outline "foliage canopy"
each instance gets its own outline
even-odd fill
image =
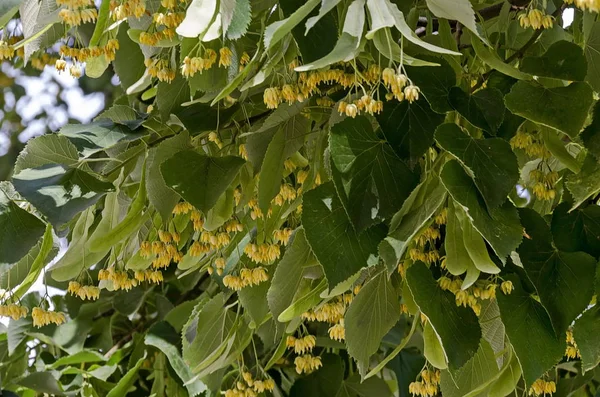
[[[597,0],[554,1],[436,0],[4,0],[0,6],[0,59],[19,69],[52,67],[81,79],[118,76],[118,93],[110,107],[89,124],[72,124],[29,141],[14,163],[11,179],[0,183],[0,315],[12,318],[7,327],[0,326],[0,380],[4,395],[161,396],[418,396],[600,395],[600,265],[600,103],[600,25]],[[39,277],[65,293],[53,296],[29,290]],[[69,242],[66,251],[56,260],[59,239]],[[574,15],[572,25],[561,27],[566,10]]]

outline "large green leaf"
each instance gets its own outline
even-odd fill
[[[446,254],[446,258],[445,262],[447,270],[454,275],[459,275],[464,273],[469,268],[475,266],[465,246],[463,231],[461,227],[461,222],[459,218],[456,214],[457,209],[452,199],[450,199],[448,204],[446,229],[446,233],[444,241],[444,246]]]
[[[190,100],[190,86],[188,80],[177,74],[176,78],[171,82],[161,82],[158,84],[157,99],[157,104],[160,115],[163,121],[167,121],[172,113],[176,114],[182,109],[181,104]],[[183,118],[181,120],[185,125],[186,123]],[[195,132],[190,129],[190,133]],[[190,110],[191,107],[186,107]]]
[[[169,363],[186,387],[191,396],[195,396],[207,389],[205,384],[198,380],[191,381],[194,376],[189,367],[184,361],[179,352],[179,336],[176,330],[168,323],[164,321],[161,321],[156,323],[149,329],[144,338],[144,344],[153,346],[163,352],[169,361]]]
[[[291,305],[301,284],[305,270],[314,266],[318,266],[318,263],[307,242],[304,229],[300,228],[295,232],[290,246],[286,250],[283,257],[278,263],[273,276],[272,281],[266,296],[270,310],[276,320],[282,312]]]
[[[450,65],[444,58],[432,57],[421,57],[422,59],[437,63],[441,66],[405,66],[406,71],[415,85],[419,87],[423,96],[425,97],[433,110],[439,113],[444,113],[453,109],[448,101],[448,98],[451,88],[456,85],[456,74]]]
[[[252,18],[251,5],[250,0],[235,0],[235,6],[232,18],[226,32],[228,38],[233,40],[238,39],[246,33]]]
[[[384,102],[383,111],[376,116],[377,119],[387,140],[401,158],[404,158],[414,162],[421,157],[434,142],[434,132],[437,126],[444,121],[444,116],[433,111],[426,99],[421,98],[411,104],[407,101],[398,102],[396,101],[388,101]]]
[[[115,123],[105,119],[86,124],[69,124],[63,127],[59,132],[60,135],[65,136],[77,147],[83,157],[87,157],[93,154],[110,148],[120,142],[140,139],[144,136],[144,132],[140,131],[132,131],[124,125]]]
[[[0,28],[4,28],[5,25],[16,15],[19,10],[19,7],[23,0],[6,0],[0,4]]]
[[[145,58],[138,44],[132,41],[127,34],[129,28],[125,21],[120,27],[117,37],[119,44],[119,48],[116,53],[113,65],[115,72],[119,79],[122,88],[126,90],[140,80],[144,74],[146,70],[144,63]]]
[[[478,58],[492,68],[508,76],[521,80],[531,80],[533,77],[520,71],[515,67],[504,62],[499,56],[494,49],[490,49],[475,37],[471,36],[471,42]]]
[[[508,201],[498,208],[487,209],[483,198],[477,189],[475,184],[457,161],[453,160],[446,163],[441,173],[442,182],[454,200],[465,208],[469,217],[472,221],[473,225],[491,246],[501,260],[504,261],[509,254],[517,248],[522,238],[522,230],[516,208]]]
[[[18,384],[34,390],[37,392],[46,394],[56,395],[60,396],[65,395],[64,390],[62,386],[51,372],[34,372],[30,374],[17,381]]]
[[[481,30],[476,24],[476,19],[474,10],[469,0],[454,0],[450,1],[446,0],[427,0],[427,6],[434,15],[440,18],[444,18],[450,20],[456,20],[476,35],[482,40],[484,40]]]
[[[292,29],[292,34],[299,48],[303,63],[308,64],[325,56],[332,51],[336,43],[338,35],[337,20],[333,13],[327,13],[321,16],[317,22],[311,25],[312,29],[308,30],[308,21],[313,20],[314,16],[318,14],[316,9],[310,13],[306,23],[307,27],[305,28],[304,24],[300,23]],[[279,5],[283,11],[285,17],[289,17],[296,10],[305,3],[305,0],[284,0],[279,2]],[[324,7],[320,7],[319,16]]]
[[[315,255],[321,264],[331,288],[355,274],[362,268],[368,266],[376,256],[377,245],[384,236],[385,230],[380,226],[375,226],[359,234],[354,229],[344,210],[343,206],[338,197],[333,183],[329,182],[318,187],[304,194],[302,220],[308,241]]]
[[[519,278],[514,275],[504,277],[513,283],[514,289],[511,294],[497,293],[497,299],[501,316],[509,341],[513,347],[522,369],[526,387],[530,387],[535,380],[539,378],[562,358],[566,345],[564,333],[557,336],[553,329],[549,315],[542,305],[525,291]]]
[[[53,225],[58,226],[70,221],[74,216],[95,203],[107,192],[114,190],[114,186],[110,183],[102,181],[91,174],[76,168],[71,168],[58,164],[48,164],[36,168],[26,169],[13,176],[13,183],[17,191],[47,217]]]
[[[150,149],[146,162],[146,167],[147,179],[146,186],[148,198],[150,202],[162,216],[163,220],[167,220],[176,204],[180,200],[180,196],[172,190],[166,185],[160,172],[160,165],[167,159],[175,155],[181,151],[191,148],[188,132],[182,132],[162,142],[155,148]]]
[[[596,67],[596,65],[600,64],[600,21],[594,21],[585,40],[584,50],[586,59],[589,66],[587,71],[586,80],[596,92],[600,92],[600,68]]]
[[[486,88],[479,90],[472,94],[467,93],[458,87],[452,87],[449,93],[449,101],[452,107],[468,120],[471,124],[488,132],[494,135],[502,123],[504,116],[504,109],[503,96],[501,92],[495,88]]]
[[[183,37],[196,38],[201,35],[204,36],[211,26],[215,21],[216,16],[219,11],[217,7],[218,3],[217,0],[193,0],[187,9],[185,17],[181,24],[177,27],[176,32]]]
[[[327,353],[322,356],[323,367],[303,378],[298,379],[292,386],[289,395],[292,397],[303,397],[307,396],[316,397],[335,397],[342,384],[344,377],[344,365],[339,355]]]
[[[507,108],[513,113],[540,124],[559,130],[574,138],[582,129],[593,101],[593,92],[589,85],[583,82],[575,82],[565,87],[547,88],[535,83],[519,81],[512,87],[511,92],[504,97]]]
[[[587,62],[581,47],[576,44],[564,40],[553,43],[543,55],[539,57],[525,57],[521,62],[519,66],[522,71],[532,75],[572,81],[581,81],[585,80],[587,69]]]
[[[274,22],[267,26],[263,39],[267,50],[271,48],[280,41],[288,34],[292,31],[292,29],[308,16],[312,11],[320,2],[320,0],[310,0],[300,7],[291,15],[285,19]]]
[[[27,144],[20,154],[16,161],[13,172],[18,173],[22,170],[28,168],[34,168],[48,164],[64,164],[68,166],[73,166],[77,163],[79,156],[76,147],[66,137],[55,134],[48,134],[29,140]]]
[[[577,319],[574,326],[573,335],[580,353],[582,362],[582,369],[586,371],[590,370],[600,364],[600,338],[598,338],[598,329],[600,329],[600,307],[597,303],[594,307],[588,309],[581,317]]]
[[[464,397],[477,395],[477,392],[482,391],[500,372],[496,362],[494,352],[487,341],[482,340],[477,352],[466,364],[456,371],[451,374],[449,370],[442,371],[440,387],[443,396],[454,397]]]
[[[474,177],[474,182],[489,208],[497,207],[504,203],[510,192],[514,190],[519,178],[519,170],[516,157],[507,141],[499,138],[483,139],[474,139],[455,124],[446,123],[439,126],[436,130],[435,138],[439,145],[458,159],[469,171]]]
[[[11,200],[2,188],[0,188],[0,264],[11,264],[18,261],[25,255],[26,255],[44,233],[45,226],[43,222],[35,216],[21,208]]]
[[[58,15],[60,8],[56,1],[52,0],[23,0],[19,8],[19,13],[21,20],[23,37],[25,38],[20,42],[24,44],[24,61],[27,63],[32,54],[42,48],[50,47],[65,33],[64,28],[59,24],[55,26],[60,20]]]
[[[471,309],[456,305],[454,294],[439,288],[430,271],[423,262],[416,262],[406,271],[406,279],[412,295],[421,312],[426,316],[440,339],[451,370],[456,370],[466,364],[477,352],[482,334],[476,315]]]
[[[6,290],[13,290],[12,295],[17,298],[23,296],[38,278],[44,266],[53,258],[57,251],[55,248],[53,251],[53,239],[52,226],[47,223],[45,233],[41,240],[22,258],[15,264],[6,269],[4,264],[0,264],[0,288]]]
[[[528,276],[536,288],[541,301],[550,316],[557,335],[563,335],[571,323],[588,305],[594,293],[594,278],[589,276],[595,272],[597,262],[595,258],[583,252],[562,252],[553,248],[550,228],[539,214],[531,209],[520,209],[520,217],[526,232],[529,237],[524,239],[517,252]]]
[[[145,360],[145,353],[144,356],[138,359],[134,366],[127,371],[127,372],[117,383],[110,391],[107,395],[107,397],[119,397],[124,396],[128,393],[130,388],[133,386],[138,375],[138,372]]]
[[[357,231],[361,232],[373,224],[379,219],[389,219],[401,206],[417,183],[417,178],[397,156],[389,145],[378,137],[367,117],[359,117],[354,119],[348,118],[332,127],[329,146],[331,158],[331,166],[334,184],[343,205]]]
[[[166,160],[160,166],[160,170],[166,184],[187,201],[200,210],[206,213],[214,206],[219,198],[233,181],[245,161],[241,158],[232,156],[218,157],[211,157],[200,154],[192,150],[188,150],[180,152]]]
[[[351,60],[355,57],[360,45],[363,30],[365,21],[365,13],[364,8],[365,0],[354,0],[347,9],[346,17],[344,22],[342,34],[331,52],[320,58],[302,66],[296,68],[295,71],[302,72],[322,68],[338,62],[347,62]]]
[[[446,191],[438,178],[434,177],[423,182],[415,189],[404,203],[403,207],[393,216],[390,226],[390,233],[379,246],[379,253],[386,263],[389,272],[393,271],[412,240],[431,219],[434,214],[446,199],[447,195]]]
[[[584,251],[595,257],[600,256],[600,207],[595,205],[591,205],[583,209],[579,208],[569,212],[570,207],[569,203],[564,202],[557,207],[553,211],[551,227],[555,245],[559,250],[568,252],[579,251]]]
[[[585,146],[588,150],[596,159],[600,159],[600,103],[596,102],[596,103],[592,112],[592,121],[584,130],[581,134],[581,138]]]
[[[389,280],[386,271],[382,271],[365,285],[353,301],[344,317],[346,334],[346,341],[348,352],[356,361],[362,377],[366,375],[369,365],[369,359],[378,349],[382,339],[398,320],[400,316],[398,296],[396,291]]]
[[[567,176],[565,185],[566,185],[573,198],[573,208],[579,207],[583,203],[589,198],[599,193],[600,191],[600,164],[596,158],[592,154],[588,153],[585,158],[580,172],[577,174],[571,174]]]

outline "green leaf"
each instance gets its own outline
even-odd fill
[[[483,198],[478,191],[474,183],[457,161],[451,159],[444,167],[441,173],[442,182],[454,200],[466,209],[468,217],[472,220],[472,224],[490,245],[502,261],[519,246],[522,238],[522,229],[516,209],[508,200],[500,207],[487,209]]]
[[[550,316],[557,335],[563,335],[571,323],[588,305],[594,294],[594,278],[589,276],[595,272],[597,260],[593,257],[583,252],[562,252],[553,248],[550,229],[542,217],[532,209],[520,209],[521,220],[529,237],[524,239],[517,251],[526,272],[537,291],[541,301]]]
[[[581,165],[569,152],[566,147],[566,143],[562,141],[559,135],[563,135],[556,131],[546,127],[541,127],[541,136],[546,147],[554,157],[572,172],[577,173],[581,170]]]
[[[421,262],[416,262],[406,270],[406,279],[412,295],[421,312],[427,317],[435,332],[440,338],[450,369],[455,370],[466,364],[475,354],[478,348],[482,334],[476,315],[471,309],[456,305],[455,299],[453,294],[438,287],[429,269]]]
[[[59,132],[60,135],[65,136],[75,145],[83,157],[86,157],[114,146],[119,142],[136,140],[141,138],[146,134],[143,132],[134,132],[125,126],[120,124],[116,124],[107,120],[100,120],[85,125],[79,124],[69,124],[63,127]]]
[[[463,234],[463,241],[465,248],[468,253],[472,263],[477,270],[483,272],[490,274],[496,274],[500,272],[500,270],[490,258],[486,245],[481,235],[475,229],[468,218],[465,212],[461,207],[457,206],[456,213],[460,221]],[[467,276],[464,283],[466,283],[469,278],[469,272],[479,274],[472,269],[467,268]],[[469,280],[469,284],[473,282],[478,278],[473,275],[473,279]],[[463,284],[463,288],[465,288],[466,284]]]
[[[55,134],[50,134],[37,137],[28,141],[26,146],[19,154],[14,167],[14,173],[18,173],[22,170],[28,168],[34,168],[48,164],[64,164],[68,166],[74,166],[79,160],[77,149],[66,137]]]
[[[139,370],[146,358],[146,353],[144,353],[144,356],[139,359],[134,366],[127,371],[127,372],[110,391],[107,395],[107,397],[120,397],[124,396],[128,394],[129,390],[134,384]]]
[[[319,10],[318,15],[313,16],[307,19],[306,24],[306,34],[326,15],[334,8],[339,4],[341,0],[322,0],[320,9]]]
[[[302,282],[304,273],[306,269],[319,265],[307,242],[304,228],[299,228],[293,235],[293,239],[276,267],[271,284],[267,293],[267,299],[269,307],[274,319],[278,319],[279,315],[292,304]]]
[[[55,43],[64,33],[64,29],[54,28],[53,25],[60,21],[58,15],[59,7],[54,0],[24,0],[20,6],[19,11],[24,39],[24,61],[27,63],[32,54],[43,47],[48,47]],[[18,43],[15,47],[20,46]]]
[[[365,18],[364,4],[366,0],[354,0],[350,5],[347,10],[346,18],[344,22],[342,34],[332,51],[323,57],[305,65],[295,68],[296,72],[304,72],[325,67],[338,62],[346,62],[351,60],[355,57],[359,47],[364,26]]]
[[[210,210],[232,182],[245,161],[241,158],[232,156],[218,157],[211,157],[200,154],[192,150],[188,150],[180,152],[166,160],[160,166],[161,173],[167,185],[187,201],[205,214]]]
[[[56,378],[49,372],[34,372],[18,380],[17,383],[22,386],[32,389],[39,393],[45,393],[53,395],[58,395],[60,396],[65,395],[63,388]]]
[[[412,395],[409,392],[409,384],[414,381],[420,373],[425,364],[425,360],[422,354],[418,353],[415,348],[405,349],[388,365],[388,368],[392,369],[396,375],[398,389],[400,397],[408,397]]]
[[[44,233],[45,226],[43,222],[33,215],[21,208],[8,197],[4,190],[0,188],[0,264],[5,263],[13,263],[18,261],[25,255],[26,255]]]
[[[90,37],[89,46],[91,48],[98,45],[105,31],[109,24],[110,8],[110,0],[102,0],[99,9],[98,13],[98,17],[91,39]]]
[[[299,53],[304,64],[309,64],[316,60],[322,58],[331,52],[335,46],[338,38],[338,26],[337,15],[333,13],[326,13],[310,31],[301,23],[297,24],[292,30],[292,34],[298,47]],[[289,17],[299,8],[305,3],[305,0],[283,0],[278,2],[282,10],[285,17]],[[317,12],[316,7],[309,15],[306,24],[313,19]]]
[[[400,211],[394,215],[391,222],[389,235],[379,244],[379,253],[386,263],[389,272],[393,271],[410,243],[417,234],[430,220],[433,215],[444,202],[447,196],[446,191],[439,181],[439,178],[435,177],[424,182],[417,187],[405,202]],[[420,196],[421,200],[417,203],[414,201]]]
[[[417,178],[397,156],[388,143],[378,138],[371,124],[367,118],[362,116],[354,119],[348,118],[334,125],[331,130],[329,146],[331,157],[331,166],[334,183],[341,201],[353,224],[359,233],[374,224],[380,219],[389,219],[401,206],[417,183]]]
[[[553,212],[551,227],[555,245],[559,250],[568,252],[583,251],[588,253],[595,257],[600,256],[600,207],[595,205],[591,205],[583,209],[576,209],[569,212],[570,204],[566,202],[556,207]]]
[[[444,116],[433,111],[425,98],[421,98],[411,104],[407,101],[398,102],[396,101],[385,101],[383,111],[379,114],[376,117],[381,127],[386,139],[398,154],[401,158],[409,160],[413,163],[417,161],[428,149],[434,143],[434,132],[436,127],[444,121]]]
[[[397,293],[388,278],[386,271],[382,271],[365,285],[352,302],[344,317],[344,324],[346,332],[346,341],[348,352],[356,361],[362,378],[367,374],[370,358],[378,349],[382,339],[400,318],[399,303]]]
[[[476,354],[462,367],[451,374],[449,371],[442,371],[440,386],[442,395],[450,397],[459,397],[474,396],[485,388],[490,382],[496,378],[500,371],[496,363],[494,352],[487,341],[482,340]]]
[[[160,172],[160,165],[167,159],[186,149],[191,149],[189,134],[185,130],[173,137],[169,138],[162,142],[155,148],[149,150],[146,162],[147,183],[146,184],[148,198],[150,202],[157,210],[161,215],[164,222],[171,216],[172,210],[180,199],[180,196],[172,190],[166,185]]]
[[[529,75],[520,71],[515,67],[504,62],[495,51],[487,47],[479,40],[471,35],[471,43],[476,54],[479,59],[492,68],[508,76],[521,80],[532,80],[532,76]]]
[[[47,223],[45,232],[41,241],[31,249],[27,255],[22,258],[7,271],[0,264],[0,288],[7,290],[12,290],[12,296],[19,298],[25,294],[37,279],[43,268],[54,256],[58,250],[53,249],[53,239],[52,226]],[[52,251],[53,255],[49,255]]]
[[[8,324],[7,337],[8,351],[9,355],[13,354],[21,343],[27,338],[27,334],[32,328],[32,321],[28,318],[22,318],[17,320],[10,320]]]
[[[500,375],[490,386],[489,393],[489,397],[505,397],[514,391],[521,377],[522,372],[517,355],[512,354],[509,362],[502,371]]]
[[[516,158],[508,142],[500,138],[482,139],[474,139],[453,122],[440,125],[436,130],[435,138],[439,145],[458,159],[469,171],[474,177],[474,182],[489,208],[497,207],[504,203],[509,193],[514,190],[519,178],[519,170]]]
[[[381,397],[391,397],[393,394],[388,386],[387,381],[382,378],[376,377],[372,377],[362,381],[358,374],[354,374],[345,380],[342,384],[335,397],[343,397],[347,396],[354,397],[370,397],[374,396]]]
[[[389,12],[394,18],[396,28],[398,29],[404,38],[416,45],[430,51],[436,53],[452,55],[462,55],[461,53],[436,46],[424,41],[412,30],[406,21],[402,12],[399,10],[397,5],[392,3],[388,0],[384,0],[387,2]]]
[[[323,278],[320,281],[316,280],[302,280],[303,283],[295,295],[293,303],[287,307],[284,311],[281,312],[277,318],[278,321],[284,323],[289,322],[301,316],[301,314],[314,307],[321,301],[321,295],[327,291],[327,280]]]
[[[171,82],[159,82],[157,94],[157,105],[162,120],[166,122],[172,113],[176,114],[181,108],[182,103],[189,101],[190,97],[190,86],[188,80],[177,74],[176,78]],[[190,134],[194,132],[190,130]],[[181,120],[185,124],[184,120]]]
[[[59,226],[69,221],[77,214],[95,203],[107,192],[114,190],[114,186],[110,183],[99,180],[93,175],[79,169],[58,165],[48,164],[43,166],[24,170],[13,176],[13,183],[17,191],[47,217],[53,225]]]
[[[591,26],[591,28],[585,40],[584,49],[586,59],[589,66],[587,71],[586,80],[596,92],[600,92],[600,68],[595,67],[600,63],[600,21],[595,21]]]
[[[149,329],[144,338],[144,344],[153,346],[160,350],[167,358],[170,365],[184,384],[191,396],[195,396],[207,389],[207,386],[199,380],[195,380],[190,382],[194,376],[189,367],[184,361],[179,352],[179,336],[176,330],[168,323],[164,321],[161,321],[156,323]]]
[[[74,354],[62,357],[57,360],[49,366],[54,369],[63,366],[69,366],[74,364],[91,363],[105,362],[107,359],[102,355],[95,351],[91,350],[83,350]]]
[[[120,27],[117,35],[117,39],[119,42],[119,48],[116,53],[113,63],[114,70],[120,81],[121,86],[125,91],[132,86],[142,78],[146,70],[144,63],[145,58],[138,44],[132,41],[127,34],[128,28],[129,28],[125,22]]]
[[[438,336],[429,322],[427,322],[423,327],[423,341],[424,345],[423,350],[423,354],[427,361],[434,367],[438,369],[447,369],[448,367],[447,361],[443,347],[440,340]]]
[[[475,13],[469,0],[454,0],[450,1],[446,0],[427,0],[427,6],[432,13],[439,18],[444,18],[450,20],[456,20],[468,29],[481,40],[485,42],[485,39],[476,23]]]
[[[587,69],[587,62],[582,49],[577,44],[562,40],[553,43],[543,55],[539,57],[526,57],[521,61],[519,66],[522,72],[537,76],[572,81],[581,81],[585,80]]]
[[[4,28],[7,23],[16,15],[23,0],[5,0],[0,6],[0,28]]]
[[[600,192],[600,165],[594,156],[588,153],[585,158],[581,170],[578,174],[572,174],[567,176],[565,184],[573,197],[573,204],[572,208],[577,208],[589,198]]]
[[[375,256],[377,245],[384,235],[384,230],[379,226],[374,227],[359,234],[354,230],[337,195],[333,183],[329,182],[305,193],[303,200],[302,222],[305,227],[306,237],[315,255],[323,267],[327,279],[331,288],[350,277],[364,267],[368,266],[370,258]]]
[[[509,94],[504,97],[506,107],[513,113],[540,124],[560,130],[573,138],[579,133],[585,122],[593,101],[593,91],[587,83],[575,82],[566,87],[546,88],[538,84],[519,81],[512,88]]]
[[[449,200],[447,213],[446,234],[444,244],[446,254],[446,258],[445,262],[447,270],[453,275],[461,275],[470,267],[475,267],[475,265],[471,259],[464,243],[463,231],[461,227],[461,222],[455,212],[462,210],[456,207],[453,200]]]
[[[594,106],[592,113],[592,121],[584,130],[581,134],[581,138],[585,146],[588,150],[596,159],[600,159],[600,103],[597,102]]]
[[[286,18],[272,23],[268,25],[265,31],[263,40],[264,40],[266,50],[270,49],[292,31],[292,29],[308,16],[312,11],[320,2],[320,0],[308,0],[305,4],[298,8],[293,14]]]
[[[511,294],[497,293],[497,299],[502,320],[505,326],[506,333],[522,368],[523,376],[527,389],[537,379],[556,364],[563,356],[566,346],[564,333],[557,337],[553,329],[550,318],[545,308],[524,290],[518,277],[511,275],[504,278],[513,283],[514,289]]]
[[[503,96],[501,92],[494,88],[486,88],[479,90],[472,94],[468,94],[458,87],[452,87],[449,93],[449,101],[452,107],[468,120],[471,124],[488,132],[493,135],[495,135],[503,121],[504,115],[504,109]]]
[[[436,57],[421,57],[425,60],[437,63],[441,66],[405,66],[406,71],[415,85],[419,87],[422,94],[435,112],[442,114],[453,109],[449,103],[448,98],[451,88],[456,85],[456,74],[450,65],[445,59]],[[408,106],[410,108],[420,101]]]
[[[229,39],[235,40],[240,38],[246,34],[247,30],[252,18],[251,5],[250,0],[235,0],[235,6],[232,18],[228,27],[226,30],[226,34]]]
[[[588,371],[600,364],[600,341],[597,335],[597,331],[600,327],[600,307],[597,303],[596,305],[588,309],[581,317],[576,320],[573,331],[574,338],[580,353],[582,362],[582,371]]]
[[[217,0],[193,0],[186,10],[185,18],[177,28],[176,33],[184,37],[195,38],[201,35],[204,36],[211,26],[215,21],[218,12],[217,5],[218,4]]]

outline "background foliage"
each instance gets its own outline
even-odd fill
[[[0,315],[12,318],[0,331],[0,378],[3,395],[162,396],[419,396],[600,395],[600,314],[596,301],[600,288],[600,104],[600,36],[599,5],[594,0],[556,1],[226,0],[4,0],[0,6],[0,56],[5,68],[30,73],[50,67],[79,79],[89,91],[103,91],[110,106],[88,124],[73,123],[29,141],[21,151],[16,139],[3,163],[0,187]],[[13,103],[24,93],[8,73],[0,74],[3,93],[2,127],[15,137],[23,129]],[[29,292],[38,278],[63,293]],[[572,12],[573,23],[563,28],[564,12]],[[69,245],[56,256],[61,239]],[[113,74],[120,86],[110,88]]]

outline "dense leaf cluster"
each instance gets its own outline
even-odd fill
[[[600,24],[596,2],[428,0],[424,1],[364,0],[10,0],[0,3],[0,59],[19,69],[53,67],[76,78],[118,77],[118,95],[110,107],[89,124],[70,124],[53,133],[30,140],[15,161],[11,178],[0,185],[0,314],[12,320],[0,328],[0,385],[6,395],[159,396],[457,396],[558,395],[597,396],[600,391],[600,264],[600,103]],[[29,292],[37,279],[64,293]],[[565,12],[575,15],[570,26],[562,28]],[[65,251],[56,256],[61,238],[68,243]]]

